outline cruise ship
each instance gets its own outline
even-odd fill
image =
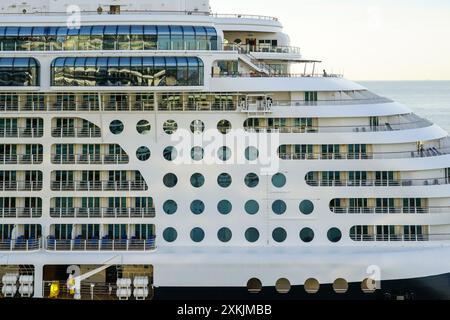
[[[314,57],[304,57],[300,49],[292,45],[278,18],[241,14],[213,14],[208,0],[20,0],[2,0],[0,7],[0,298],[13,299],[132,300],[205,299],[264,300],[337,299],[450,299],[450,141],[448,133],[403,105],[376,94],[338,74],[328,73]]]

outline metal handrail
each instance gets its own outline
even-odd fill
[[[416,158],[424,158],[437,156],[441,156],[450,154],[450,148],[441,149],[435,148],[430,148],[423,151],[390,152],[376,152],[354,153],[341,153],[343,152],[335,153],[277,153],[281,160],[361,160],[384,159]]]
[[[330,207],[330,209],[333,213],[340,214],[419,214],[442,213],[450,213],[450,206],[427,206],[425,207]]]
[[[326,180],[318,179],[306,180],[307,184],[314,187],[322,186],[331,187],[403,187],[420,186],[424,186],[443,185],[450,184],[450,178],[444,178],[440,178],[418,179],[405,179],[383,180],[370,179],[360,180],[348,180],[344,179],[334,180]]]
[[[43,136],[43,128],[41,127],[36,128],[30,127],[15,127],[13,128],[0,128],[0,138],[39,138]]]
[[[117,239],[113,240],[109,239],[56,239],[49,235],[46,242],[46,250],[51,251],[152,251],[156,249],[155,237],[148,239]]]
[[[34,239],[30,239],[18,238],[16,239],[1,239],[0,242],[0,251],[37,251],[41,249],[42,248],[41,243],[41,238]]]
[[[137,181],[128,180],[124,181],[51,181],[51,190],[56,191],[146,191],[148,187],[145,182]]]
[[[52,137],[61,138],[97,138],[101,137],[101,129],[97,127],[91,127],[87,128],[79,127],[52,127]]]
[[[149,208],[135,208],[131,207],[123,208],[111,208],[113,207],[99,208],[92,207],[84,208],[60,208],[54,207],[50,209],[50,216],[54,218],[142,218],[155,217],[156,212],[155,208],[147,207]]]
[[[29,181],[18,180],[14,181],[0,181],[0,191],[41,191],[43,186],[43,185],[42,181]]]
[[[38,218],[42,216],[42,207],[28,207],[20,208],[16,207],[12,208],[4,207],[0,207],[0,218]]]
[[[223,74],[212,73],[211,76],[213,78],[267,78],[343,78],[343,74],[327,74],[327,75],[316,73],[304,73],[300,74],[290,73],[268,73],[270,74],[262,73],[242,73],[238,72],[238,73]]]
[[[401,234],[388,234],[384,235],[370,234],[353,234],[349,236],[353,241],[376,242],[412,242],[435,241],[445,241],[450,240],[450,234],[413,234],[409,235]]]
[[[43,161],[43,155],[41,154],[0,154],[0,164],[6,165],[9,164],[41,164]]]
[[[52,154],[52,163],[55,164],[129,164],[129,156],[125,154],[121,155],[99,154]]]
[[[224,43],[223,46],[224,51],[235,51],[243,54],[250,53],[270,53],[297,54],[301,54],[301,48],[293,46],[276,46],[260,44],[252,45],[246,44]]]

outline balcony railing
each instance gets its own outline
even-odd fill
[[[421,158],[439,156],[446,155],[450,154],[450,148],[440,149],[434,148],[430,148],[423,151],[397,152],[378,152],[356,153],[279,153],[280,159],[285,160],[360,160],[383,159],[417,158]]]
[[[75,128],[67,127],[52,127],[52,137],[61,138],[97,138],[101,137],[101,132],[100,128],[96,127],[88,128],[79,127]]]
[[[223,73],[219,74],[215,73],[211,74],[211,77],[216,78],[341,78],[344,76],[341,74],[327,74],[327,75],[315,73],[305,73],[301,74],[289,73],[247,73],[235,72],[237,73],[231,73],[225,74]]]
[[[224,51],[234,51],[238,52],[242,54],[253,53],[274,53],[293,54],[297,54],[297,55],[301,54],[301,50],[299,47],[289,46],[276,46],[260,44],[255,45],[239,44],[230,43],[226,44],[223,44]]]
[[[433,206],[431,207],[356,207],[331,207],[330,210],[337,214],[423,214],[442,213],[446,213],[450,214],[450,206]]]
[[[16,128],[0,128],[0,138],[41,138],[43,135],[43,128],[18,127]]]
[[[43,155],[41,154],[16,154],[10,155],[4,154],[0,154],[0,164],[6,165],[11,164],[41,164],[43,161]]]
[[[147,239],[118,239],[114,240],[108,239],[72,239],[64,240],[54,239],[51,235],[47,239],[47,244],[46,249],[50,251],[151,251],[156,249],[155,238]]]
[[[134,181],[128,180],[126,181],[70,181],[66,182],[54,181],[51,182],[51,189],[54,191],[147,191],[147,183],[140,181]]]
[[[430,121],[424,120],[422,121],[418,121],[406,123],[396,124],[388,124],[376,126],[294,126],[272,127],[257,126],[245,127],[245,131],[253,133],[328,133],[351,132],[379,132],[394,131],[414,129],[422,128],[431,126],[432,124]]]
[[[450,234],[412,234],[408,235],[400,234],[384,235],[362,234],[350,235],[350,237],[353,241],[376,242],[414,242],[437,241],[446,241],[450,240]]]
[[[400,187],[423,186],[430,186],[443,185],[450,184],[450,178],[430,178],[428,179],[409,179],[387,180],[377,180],[373,179],[361,180],[332,180],[314,179],[306,181],[308,185],[316,187],[320,186],[323,187]]]
[[[40,238],[36,239],[30,239],[19,238],[15,239],[6,239],[0,240],[0,251],[37,251],[41,249],[41,240]]]
[[[50,216],[53,218],[151,218],[155,217],[155,208],[94,208],[50,208]]]
[[[41,191],[43,185],[42,181],[0,181],[0,191]]]
[[[38,218],[42,217],[42,208],[35,207],[31,208],[32,207],[27,207],[25,208],[0,208],[0,218]]]
[[[98,154],[52,154],[52,164],[86,164],[91,165],[100,164],[104,165],[113,164],[129,164],[129,156],[125,154],[120,155]]]

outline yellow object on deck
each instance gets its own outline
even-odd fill
[[[53,282],[50,287],[50,293],[49,298],[54,299],[58,298],[60,290],[58,282]]]

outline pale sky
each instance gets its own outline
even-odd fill
[[[291,44],[302,48],[302,53],[305,58],[318,59],[324,61],[323,67],[329,72],[344,72],[345,77],[354,80],[450,80],[450,0],[210,0],[212,11],[220,13],[241,13],[277,16],[284,26],[284,31],[291,37]]]

